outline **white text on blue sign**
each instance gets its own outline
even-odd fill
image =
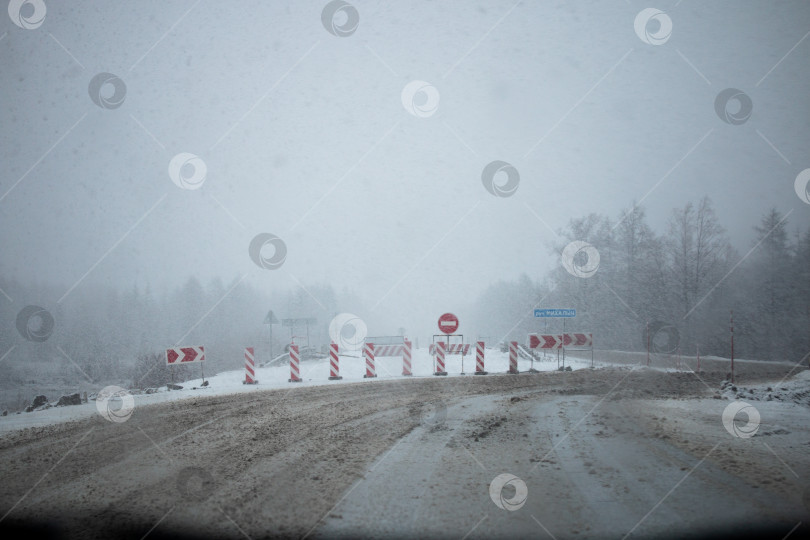
[[[576,317],[576,309],[534,309],[534,317],[563,318],[567,318]]]

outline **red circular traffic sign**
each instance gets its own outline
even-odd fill
[[[458,329],[459,325],[459,320],[454,314],[450,313],[444,313],[439,317],[438,324],[440,331],[446,334],[452,334]]]

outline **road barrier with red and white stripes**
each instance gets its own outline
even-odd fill
[[[374,343],[365,343],[363,349],[363,355],[365,359],[366,369],[366,373],[363,378],[372,378],[377,377],[376,373],[375,362],[375,347]]]
[[[478,341],[476,344],[476,366],[475,375],[486,375],[487,373],[484,368],[485,343],[482,341]]]
[[[404,345],[403,344],[385,345],[379,345],[374,342],[375,352],[375,357],[386,357],[401,356]]]
[[[373,342],[368,342],[373,348],[373,363],[377,358],[386,357],[401,357],[403,362],[402,375],[412,376],[412,343],[406,339],[402,344],[389,344],[379,345]]]
[[[405,339],[402,351],[403,368],[402,375],[407,376],[412,376],[412,369],[411,365],[412,361],[412,343]]]
[[[470,344],[451,344],[449,345],[444,342],[439,342],[445,346],[445,355],[460,355],[464,356],[469,355]],[[435,355],[436,343],[429,345],[429,355]]]
[[[245,350],[245,379],[242,384],[257,384],[258,382],[255,377],[254,349],[253,347],[246,347]]]
[[[342,378],[339,374],[339,358],[338,353],[339,351],[337,343],[331,342],[329,347],[330,357],[330,373],[329,380],[341,380]]]
[[[519,373],[517,364],[518,358],[518,345],[516,341],[509,341],[509,369],[507,373],[515,374]]]
[[[445,367],[445,355],[447,344],[444,342],[437,342],[433,348],[434,357],[435,361],[435,370],[434,375],[441,376],[446,376],[447,374]]]
[[[289,355],[290,363],[291,377],[287,382],[301,382],[302,380],[300,377],[300,355],[298,345],[294,344],[289,344]]]

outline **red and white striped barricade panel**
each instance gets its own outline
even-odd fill
[[[442,342],[438,342],[433,349],[435,359],[436,369],[433,375],[447,375],[445,368],[445,361],[446,343]]]
[[[365,343],[363,349],[363,355],[365,359],[366,369],[366,373],[363,378],[371,378],[376,377],[375,358],[375,345],[372,343]]]
[[[518,373],[517,361],[518,359],[518,345],[516,341],[510,341],[509,344],[509,368],[508,373],[512,373],[514,374]]]
[[[248,346],[245,350],[245,379],[242,384],[257,384],[258,382],[255,377],[254,349],[254,348]]]
[[[382,345],[374,344],[374,352],[375,358],[385,357],[389,357],[402,356],[404,347],[405,348],[404,344],[386,345]]]
[[[174,347],[166,350],[166,359],[167,365],[173,365],[185,363],[201,362],[205,360],[204,351],[204,346],[197,346],[195,347]]]
[[[373,342],[368,342],[373,348],[373,354],[374,360],[383,357],[401,357],[403,364],[402,375],[412,375],[412,343],[406,340],[401,344],[377,344]]]
[[[288,382],[301,382],[300,373],[300,355],[298,345],[294,344],[290,344],[289,349],[289,353],[291,376]]]
[[[482,341],[478,341],[476,344],[476,365],[475,374],[480,375],[487,374],[484,367],[485,343]]]
[[[339,373],[339,349],[337,343],[331,342],[329,347],[330,365],[330,373],[329,380],[341,380],[342,378]]]
[[[412,374],[412,343],[409,341],[405,341],[402,352],[403,368],[402,375],[411,376]]]
[[[445,346],[445,355],[462,355],[464,356],[469,355],[470,344],[450,344],[449,346],[444,342],[438,342]],[[437,343],[429,344],[429,354],[435,355],[435,351]]]

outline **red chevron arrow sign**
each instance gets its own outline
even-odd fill
[[[580,346],[591,347],[593,344],[592,334],[576,333],[566,334],[566,336],[570,338],[571,341],[570,345],[566,340],[565,346]]]
[[[204,349],[203,345],[198,347],[179,347],[171,348],[166,350],[166,360],[168,365],[184,363],[200,362],[204,361]]]
[[[545,349],[558,349],[562,347],[562,335],[547,335],[529,334],[529,347],[534,349],[538,348]]]
[[[557,349],[567,347],[593,347],[593,336],[589,333],[567,333],[558,335],[549,335],[529,334],[528,347],[535,349]]]

